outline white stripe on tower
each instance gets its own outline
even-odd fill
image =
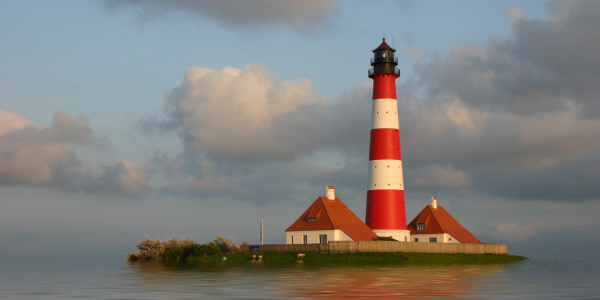
[[[373,160],[369,162],[370,177],[369,190],[387,190],[391,189],[398,190],[404,190],[403,182],[402,161],[400,160]]]
[[[397,100],[392,98],[382,98],[373,100],[372,109],[372,129],[383,128],[388,128],[399,129],[399,123],[397,105]]]

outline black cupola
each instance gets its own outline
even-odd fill
[[[396,67],[398,64],[398,58],[394,54],[396,50],[388,45],[385,41],[385,38],[383,38],[383,42],[376,49],[372,50],[374,55],[371,59],[371,65],[373,68],[369,70],[369,78],[376,74],[393,74],[400,75],[400,70]]]

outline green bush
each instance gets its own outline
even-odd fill
[[[230,239],[225,239],[224,237],[218,236],[217,235],[217,239],[210,243],[213,243],[220,249],[222,253],[235,253],[239,252],[239,246],[236,244]]]
[[[159,239],[153,240],[148,238],[143,241],[137,244],[138,251],[135,253],[127,253],[127,260],[133,261],[138,260],[147,260],[159,258],[165,250],[164,245]]]
[[[193,255],[196,256],[205,256],[221,254],[222,252],[219,247],[215,244],[211,242],[210,243],[206,243],[202,245],[199,245],[194,251]]]
[[[189,249],[191,247],[184,247],[186,248],[181,248],[173,249],[166,251],[162,254],[162,258],[166,260],[176,260],[180,258],[180,257],[184,257],[185,258],[187,253],[190,252]]]
[[[180,240],[173,238],[163,243],[160,239],[153,240],[151,239],[146,239],[135,246],[139,249],[136,253],[127,253],[127,261],[147,260],[163,258],[167,260],[184,260],[190,257],[209,256],[224,253],[237,253],[239,249],[238,245],[234,243],[229,239],[218,236],[215,240],[201,245],[196,243],[190,239]]]

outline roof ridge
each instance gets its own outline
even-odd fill
[[[443,233],[449,233],[446,229],[446,224],[443,222],[441,222],[437,219],[436,214],[436,213],[439,208],[440,212],[442,210],[447,213],[443,207],[441,206],[437,206],[434,211],[434,208],[431,206],[433,205],[427,205],[427,206],[431,212],[431,215],[427,216],[429,217],[433,216],[433,218],[432,218],[437,224],[439,226]]]
[[[327,207],[329,206],[325,205],[325,201],[338,201],[331,204],[333,204],[332,207],[337,204],[341,204],[341,208],[345,207],[345,206],[336,196],[335,200],[329,200],[329,199],[325,197],[321,197],[323,202],[325,210],[326,210],[329,216],[329,220],[330,220],[334,228],[338,229],[342,229],[338,226],[339,221],[336,214],[330,214],[330,213]],[[331,220],[334,219],[336,220]]]

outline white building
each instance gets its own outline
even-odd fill
[[[450,215],[442,206],[438,206],[436,197],[432,197],[432,204],[425,207],[407,226],[410,231],[410,237],[412,242],[427,242],[450,243],[482,243],[476,238]]]
[[[379,240],[378,236],[374,234],[371,228],[366,225],[348,208],[344,205],[340,199],[335,197],[335,188],[332,186],[327,186],[327,197],[319,197],[286,231],[286,244],[307,244],[326,243],[332,241]]]

